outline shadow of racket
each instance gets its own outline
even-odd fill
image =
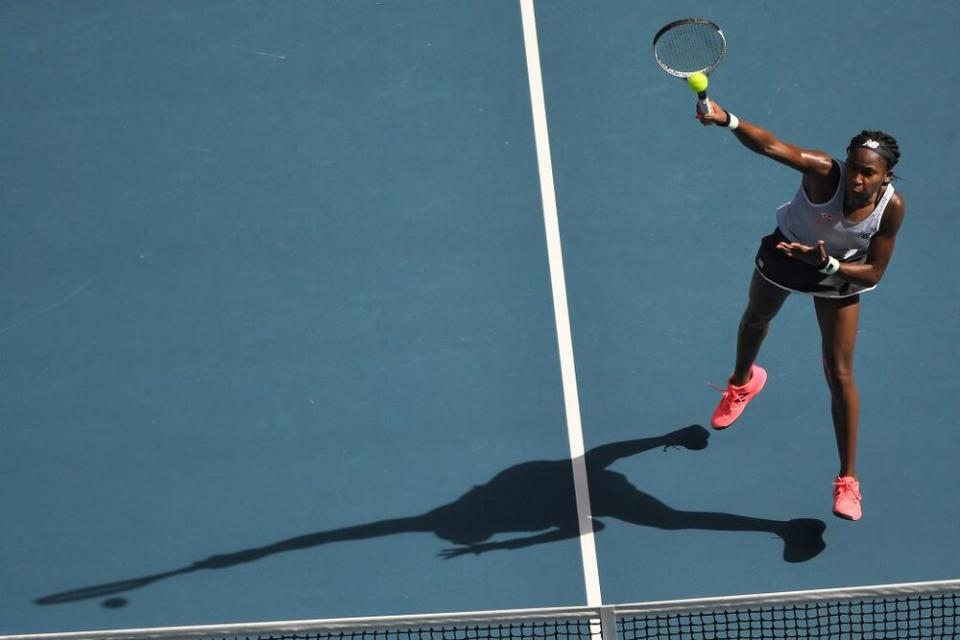
[[[196,565],[172,571],[131,579],[91,586],[59,593],[37,598],[34,602],[40,605],[58,604],[102,597],[123,593],[144,587],[170,577],[194,572],[204,568]]]

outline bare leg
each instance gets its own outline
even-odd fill
[[[756,359],[763,341],[768,332],[770,323],[779,311],[788,296],[789,292],[768,282],[755,270],[750,285],[748,305],[741,319],[738,332],[736,364],[730,382],[740,387],[749,381],[751,368]]]
[[[822,337],[823,365],[826,378],[831,394],[831,406],[840,464],[840,476],[856,477],[856,449],[858,429],[859,399],[853,371],[853,357],[859,317],[859,295],[840,299],[815,298],[815,306]]]

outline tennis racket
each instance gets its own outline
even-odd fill
[[[700,18],[688,18],[670,22],[657,31],[653,39],[652,52],[659,67],[672,76],[685,79],[695,73],[700,72],[709,75],[717,66],[726,52],[726,39],[720,27],[712,21]],[[712,109],[707,93],[703,91],[698,94],[698,110],[702,113],[710,113]]]

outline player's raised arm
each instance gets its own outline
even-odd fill
[[[710,113],[698,113],[697,117],[703,125],[714,125],[730,128],[739,141],[749,149],[803,173],[807,176],[828,178],[836,169],[830,155],[822,151],[802,148],[779,139],[771,132],[759,126],[738,118],[713,101]]]

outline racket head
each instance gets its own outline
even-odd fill
[[[720,27],[712,21],[701,18],[685,18],[668,23],[659,29],[653,38],[652,49],[655,61],[666,73],[679,78],[686,78],[697,72],[708,74],[716,68],[726,52],[726,39]]]

